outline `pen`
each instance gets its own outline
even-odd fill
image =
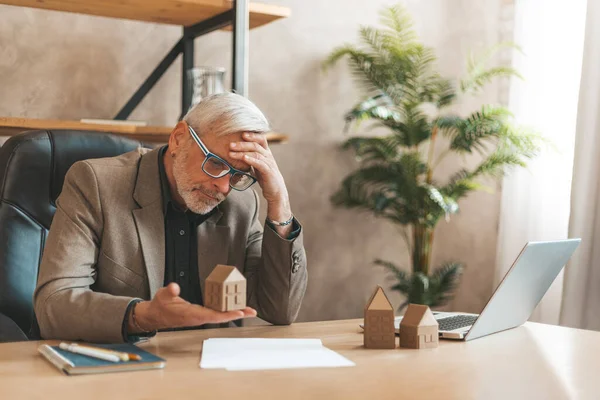
[[[108,354],[112,354],[117,356],[122,361],[131,361],[129,360],[140,361],[142,357],[136,354],[107,349],[103,348],[95,347],[84,344],[73,343],[72,345],[87,348]]]
[[[71,345],[63,342],[59,344],[59,348],[63,350],[78,354],[80,354],[100,359],[107,361],[115,362],[119,362],[120,358],[116,355],[98,351],[95,349],[88,348],[81,346],[71,344]]]

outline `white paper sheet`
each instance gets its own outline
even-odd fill
[[[354,363],[337,353],[323,346],[321,339],[293,339],[235,338],[214,338],[204,340],[200,367],[205,369],[222,368],[232,371],[298,368],[335,367],[354,366]]]

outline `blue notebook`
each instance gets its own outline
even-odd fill
[[[140,356],[142,360],[136,361],[125,361],[115,362],[107,361],[63,350],[56,346],[40,345],[37,350],[49,361],[55,366],[68,375],[89,374],[128,371],[164,368],[166,361],[155,355],[143,350],[132,344],[94,344],[93,347],[100,347],[112,350],[136,354]]]

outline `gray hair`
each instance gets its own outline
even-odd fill
[[[236,133],[244,132],[265,133],[271,130],[268,121],[264,115],[254,103],[242,96],[234,93],[226,92],[205,97],[185,115],[183,119],[186,123],[196,130],[200,137],[209,132],[217,136],[224,136]]]

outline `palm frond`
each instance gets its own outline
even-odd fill
[[[347,56],[352,73],[370,96],[379,92],[387,93],[399,106],[403,103],[416,104],[424,102],[432,102],[439,107],[444,107],[454,100],[456,92],[451,81],[443,78],[435,71],[435,52],[418,41],[410,16],[401,5],[385,8],[381,14],[382,29],[361,25],[359,32],[361,46],[344,45],[335,49],[323,63],[324,68],[330,67],[342,58]]]
[[[427,167],[422,160],[420,154],[416,151],[406,151],[402,153],[402,154],[398,163],[390,165],[390,168],[401,171],[406,178],[415,180],[415,182],[417,181],[419,176],[427,173]]]
[[[441,267],[434,271],[430,278],[431,295],[430,302],[431,307],[439,306],[444,304],[451,299],[453,293],[458,283],[459,278],[462,274],[463,268],[462,264],[454,262],[450,262],[441,266]]]
[[[480,164],[477,167],[472,174],[473,177],[481,176],[484,175],[498,178],[503,176],[507,167],[511,167],[515,166],[526,167],[526,162],[517,154],[499,149],[494,152],[485,160]]]
[[[508,123],[503,125],[495,151],[474,170],[473,176],[484,175],[499,177],[503,175],[508,168],[519,166],[520,167],[526,167],[527,161],[537,156],[544,145],[548,143],[541,135],[534,130],[530,128],[522,126],[518,127]]]
[[[409,66],[406,68],[405,77],[403,84],[404,96],[402,100],[410,105],[414,105],[425,102],[435,102],[439,96],[438,93],[441,87],[440,78],[434,68],[435,67],[436,57],[433,49],[423,46],[414,50],[414,53],[411,57]]]
[[[461,121],[457,119],[455,129],[446,131],[450,133],[451,141],[450,148],[454,151],[471,153],[475,150],[485,154],[486,149],[485,145],[490,141],[496,139],[501,135],[509,117],[513,116],[509,110],[503,107],[484,105],[481,110],[475,112],[465,119]],[[447,120],[443,122],[451,123],[453,121]]]
[[[447,184],[440,188],[440,192],[444,195],[457,201],[472,191],[478,190],[482,189],[482,185],[475,180],[471,171],[464,169],[462,169],[451,177]]]
[[[499,131],[495,150],[484,159],[477,167],[470,171],[465,169],[461,170],[453,176],[445,186],[440,189],[441,193],[457,200],[472,191],[479,190],[485,188],[475,180],[482,176],[487,176],[497,178],[501,177],[510,167],[526,167],[527,161],[537,156],[542,146],[546,141],[535,131],[529,128],[523,127],[515,127],[509,124],[504,124]]]
[[[441,306],[451,299],[456,288],[460,277],[463,271],[462,264],[454,262],[448,262],[437,269],[429,276],[419,272],[410,274],[388,261],[377,259],[374,263],[388,271],[395,280],[391,288],[407,296],[407,301],[399,307],[402,309],[408,303],[429,305],[431,307]]]
[[[402,118],[401,114],[397,110],[392,100],[385,93],[379,93],[362,101],[345,115],[346,126],[355,121],[359,124],[365,120],[374,119],[382,121],[384,123],[388,122],[393,123],[400,123]]]
[[[392,290],[395,290],[405,294],[408,294],[410,290],[410,278],[409,274],[405,271],[401,269],[394,264],[388,261],[386,261],[379,259],[374,260],[374,264],[382,267],[392,274],[396,281],[396,284],[392,286]]]
[[[373,54],[374,58],[385,58],[387,55],[387,48],[390,45],[389,40],[389,35],[385,32],[379,29],[373,27],[365,26],[361,26],[359,29],[359,35],[361,40],[367,47],[371,49],[371,54]]]
[[[510,66],[506,66],[488,67],[488,64],[498,51],[505,48],[511,48],[521,50],[515,44],[508,42],[503,42],[489,48],[477,57],[472,54],[469,57],[467,64],[467,76],[460,81],[460,88],[462,93],[477,93],[487,84],[495,78],[504,77],[517,77],[522,79],[522,77],[516,69]]]
[[[522,75],[514,68],[509,66],[501,66],[497,67],[494,67],[472,73],[472,75],[466,80],[462,80],[460,86],[462,93],[477,92],[484,88],[486,84],[487,84],[496,78],[509,77],[514,76],[523,79]]]
[[[360,103],[347,113],[345,117],[346,123],[346,127],[353,122],[359,124],[366,120],[373,120],[377,122],[381,125],[394,131],[398,144],[407,147],[412,147],[417,146],[424,141],[430,138],[431,134],[431,124],[428,117],[418,107],[396,107],[388,95],[380,93],[367,99]]]
[[[355,208],[373,212],[375,210],[379,210],[385,206],[385,204],[381,204],[381,200],[378,198],[385,199],[385,193],[381,191],[370,190],[364,186],[362,180],[352,175],[345,178],[337,192],[332,195],[331,200],[334,205],[341,206],[348,208]]]
[[[432,125],[427,115],[422,110],[415,106],[406,106],[400,109],[402,116],[402,123],[395,126],[387,126],[394,130],[397,134],[401,136],[403,145],[407,147],[415,147],[427,140],[431,137],[432,129]]]
[[[517,43],[510,41],[503,41],[494,44],[490,46],[483,50],[479,56],[474,56],[473,52],[469,58],[469,60],[478,61],[484,64],[486,64],[495,56],[502,50],[514,50],[518,52],[522,53],[522,48]]]
[[[358,57],[359,55],[363,58],[368,59],[368,54],[361,52],[354,46],[350,44],[346,44],[341,46],[336,47],[321,64],[322,70],[326,71],[334,65],[341,59],[346,56],[353,57]]]
[[[425,174],[427,170],[420,158],[419,154],[415,152],[405,152],[407,153],[395,154],[396,159],[392,160],[388,159],[384,162],[371,163],[352,173],[346,179],[352,180],[355,184],[362,185],[367,189],[372,189],[375,184],[379,189],[378,185],[385,184],[386,191],[402,196],[412,187],[417,187],[421,176]],[[353,138],[372,142],[378,138]],[[385,141],[386,139],[379,138],[380,141]],[[372,151],[380,151],[378,149]],[[368,155],[369,153],[362,153]]]
[[[486,189],[476,179],[482,176],[488,176],[497,178],[503,175],[508,168],[519,166],[524,167],[528,161],[538,155],[541,148],[547,142],[533,129],[521,126],[514,126],[508,120],[511,115],[509,111],[501,107],[484,107],[482,111],[474,113],[467,120],[452,116],[439,118],[436,124],[452,138],[451,145],[452,150],[467,152],[475,149],[481,152],[485,152],[485,143],[490,143],[493,149],[477,167],[470,171],[463,169],[455,174],[444,187],[440,188],[441,193],[456,200],[463,197],[471,191]]]
[[[394,136],[388,137],[353,137],[349,139],[343,144],[343,148],[346,149],[352,148],[355,152],[358,161],[365,162],[377,161],[380,162],[391,162],[400,158],[399,145]]]
[[[383,90],[387,92],[391,95],[397,95],[393,83],[393,76],[385,64],[378,63],[377,56],[351,45],[344,45],[333,50],[332,52],[322,64],[323,69],[327,70],[344,57],[348,57],[348,64],[353,75],[357,83],[361,85],[367,94],[375,94]]]
[[[458,134],[458,130],[461,129],[465,122],[463,118],[455,115],[445,115],[437,118],[434,122],[434,126],[438,128],[442,134],[446,134],[447,136],[454,137]]]
[[[406,225],[414,223],[423,218],[423,211],[420,191],[424,190],[419,181],[426,172],[426,168],[417,152],[409,152],[401,154],[397,160],[371,164],[353,172],[344,179],[339,190],[330,198],[334,204],[339,206],[369,210],[379,216],[398,224]]]
[[[456,89],[454,83],[448,79],[438,78],[434,84],[435,90],[437,94],[437,98],[434,100],[437,107],[439,109],[443,108],[452,104],[457,96]]]
[[[525,126],[516,126],[509,123],[505,123],[500,133],[500,140],[497,146],[506,151],[514,151],[525,159],[532,159],[538,155],[542,147],[546,147],[551,146],[550,142],[542,136],[533,128]]]
[[[450,214],[454,214],[458,212],[459,207],[456,201],[453,197],[447,195],[441,191],[437,188],[431,185],[425,185],[424,188],[428,191],[429,199],[437,206],[438,210],[430,209],[431,215],[428,221],[426,221],[428,225],[433,226],[437,223],[440,216],[445,215],[447,219]]]
[[[344,179],[340,189],[332,196],[332,200],[335,205],[351,208],[365,209],[375,213],[375,215],[386,217],[386,212],[390,207],[394,207],[393,216],[406,219],[409,224],[412,212],[405,207],[402,211],[398,206],[407,202],[401,200],[397,189],[404,178],[398,171],[393,170],[381,165],[373,165],[361,169],[351,174]]]
[[[380,20],[383,26],[389,29],[393,34],[396,39],[395,45],[399,47],[401,45],[405,47],[413,45],[418,43],[418,38],[414,29],[414,22],[411,16],[402,5],[397,5],[383,8],[380,14]]]

